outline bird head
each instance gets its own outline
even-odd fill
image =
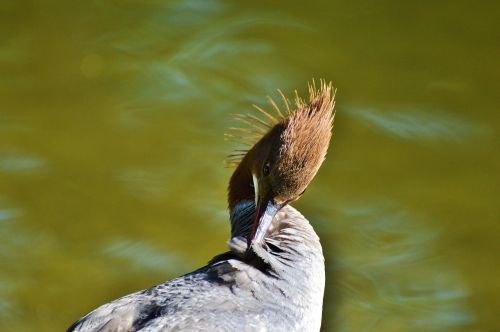
[[[229,195],[230,207],[232,203],[231,192],[239,189],[232,186],[248,186],[248,177],[251,177],[252,196],[255,200],[256,210],[252,230],[248,237],[248,243],[262,241],[273,218],[279,210],[289,203],[298,199],[305,191],[307,187],[316,174],[325,158],[330,140],[334,116],[333,110],[334,104],[334,96],[331,85],[322,81],[319,90],[314,84],[309,86],[309,100],[305,101],[296,96],[294,109],[292,111],[285,97],[284,99],[288,110],[285,116],[272,101],[279,116],[275,117],[260,109],[274,122],[268,125],[268,130],[253,146],[244,156],[230,182]]]

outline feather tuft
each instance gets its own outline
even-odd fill
[[[225,139],[232,141],[238,144],[243,144],[251,147],[255,144],[268,132],[276,125],[282,123],[287,123],[288,126],[297,130],[289,130],[291,134],[299,130],[315,130],[306,124],[314,122],[316,127],[331,131],[335,115],[335,109],[334,111],[336,89],[334,89],[331,82],[327,83],[325,80],[321,79],[318,88],[314,79],[308,85],[308,91],[309,95],[307,100],[302,99],[296,89],[294,92],[294,105],[292,105],[281,90],[277,90],[284,106],[284,112],[272,98],[268,96],[268,101],[272,108],[273,112],[270,112],[257,105],[252,106],[259,112],[256,114],[230,114],[234,119],[244,124],[246,127],[229,127],[230,132],[225,134]],[[249,149],[239,149],[233,151],[226,159],[226,166],[231,167],[237,167]],[[287,132],[283,138],[287,139]],[[312,137],[317,136],[313,134]]]

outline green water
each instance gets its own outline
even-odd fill
[[[229,231],[225,197],[226,185],[231,172],[222,162],[233,146],[222,138],[226,128],[235,124],[228,114],[249,111],[253,103],[261,105],[280,87],[289,96],[296,88],[302,96],[311,77],[332,80],[338,89],[335,135],[326,162],[302,199],[294,205],[312,222],[321,237],[327,262],[327,278],[323,331],[498,331],[500,254],[499,225],[500,206],[498,84],[500,2],[444,1],[429,2],[385,1],[279,2],[181,1],[52,1],[1,1],[0,6],[0,331],[59,331],[99,304],[192,270],[225,249]]]

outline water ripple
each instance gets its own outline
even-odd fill
[[[368,201],[360,204],[337,204],[345,207],[336,215],[335,226],[323,229],[329,234],[329,242],[337,244],[330,256],[334,262],[329,264],[330,284],[327,289],[341,304],[334,306],[330,314],[339,331],[386,330],[425,331],[439,331],[471,325],[474,320],[474,316],[467,306],[469,291],[459,272],[446,262],[442,252],[434,251],[440,234],[435,230],[426,228],[422,222],[416,219],[415,215],[392,202]],[[323,221],[320,226],[328,223]]]
[[[171,252],[167,252],[152,245],[141,241],[123,239],[113,241],[104,246],[102,249],[103,254],[109,257],[127,260],[126,261],[135,269],[142,270],[146,269],[151,271],[165,273],[181,273],[187,270],[191,267],[189,264],[185,263],[185,259],[179,254]]]
[[[263,101],[263,94],[273,91],[278,87],[285,90],[291,88],[290,83],[299,71],[277,55],[279,51],[272,39],[255,32],[270,26],[276,26],[297,31],[309,31],[308,27],[285,13],[244,11],[232,14],[231,7],[220,1],[209,1],[200,6],[196,5],[190,0],[164,6],[159,5],[158,12],[146,21],[131,25],[130,32],[128,26],[118,33],[114,31],[103,35],[98,42],[107,45],[112,45],[114,57],[122,57],[122,61],[109,62],[112,67],[110,72],[134,76],[134,80],[129,80],[125,89],[130,92],[127,99],[121,101],[116,110],[118,118],[124,117],[123,121],[117,121],[131,127],[135,117],[139,125],[143,124],[141,120],[141,110],[151,109],[150,105],[169,105],[162,111],[173,111],[172,104],[182,104],[184,109],[194,102],[203,103],[203,110],[218,113],[236,109],[241,101],[259,98],[259,102]],[[287,73],[285,76],[271,73]],[[110,7],[111,11],[118,9]]]
[[[26,155],[18,153],[0,153],[0,171],[16,172],[19,171],[31,171],[40,170],[46,167],[47,164],[45,160],[37,157]]]
[[[124,185],[128,192],[139,198],[148,199],[164,199],[170,195],[174,190],[171,186],[167,185],[170,181],[169,180],[174,178],[174,172],[166,167],[161,169],[143,169],[139,168],[133,169],[132,168],[121,171],[117,176],[117,180]]]
[[[348,108],[348,113],[361,119],[375,128],[400,138],[420,140],[438,140],[442,139],[456,141],[462,140],[485,132],[485,129],[456,115],[447,114],[442,111],[437,112],[410,110],[399,110],[395,111],[391,110],[381,110],[373,108]]]
[[[19,286],[11,277],[9,273],[12,268],[12,262],[20,259],[16,256],[20,250],[22,251],[27,241],[26,236],[15,228],[15,220],[21,215],[21,211],[19,209],[11,208],[0,208],[0,260],[6,269],[1,271],[0,272],[0,321],[4,321],[12,317],[17,309],[15,297],[15,292]]]

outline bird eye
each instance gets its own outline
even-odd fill
[[[266,162],[263,167],[263,170],[262,171],[264,176],[267,176],[270,172],[270,163],[268,162]]]

